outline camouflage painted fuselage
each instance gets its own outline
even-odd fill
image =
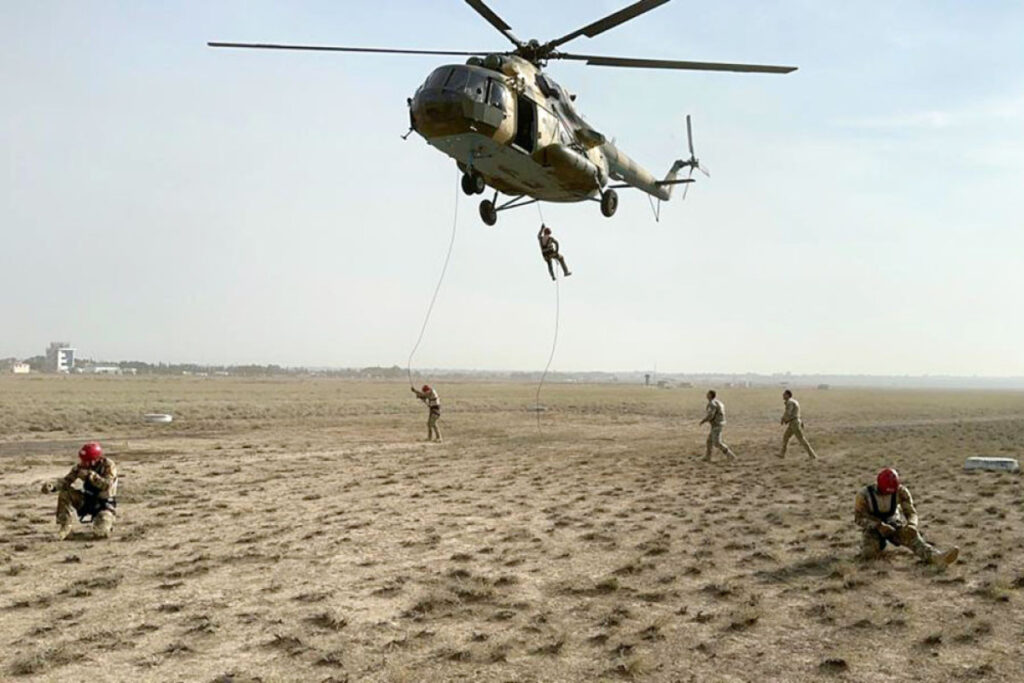
[[[622,181],[662,199],[668,199],[671,186],[658,185],[658,181],[584,121],[573,108],[573,97],[530,62],[515,56],[491,55],[486,58],[471,58],[466,65],[446,65],[435,70],[409,101],[412,128],[431,145],[453,158],[464,172],[470,170],[482,176],[487,184],[504,194],[557,202],[576,202],[597,196],[610,179]]]

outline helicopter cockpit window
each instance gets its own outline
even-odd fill
[[[466,87],[469,77],[469,70],[462,68],[454,68],[450,76],[445,83],[444,90],[449,91],[461,91]]]
[[[488,95],[488,104],[502,110],[506,110],[509,99],[507,87],[501,82],[492,79],[490,82],[490,87]]]
[[[428,90],[438,90],[442,88],[451,71],[451,67],[442,67],[437,69],[430,75],[425,83],[424,88]]]

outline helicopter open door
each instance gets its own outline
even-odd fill
[[[516,99],[516,134],[512,144],[528,154],[532,155],[536,146],[537,124],[537,104],[529,98],[519,93]]]

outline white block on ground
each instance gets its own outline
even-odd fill
[[[159,414],[152,413],[148,414],[143,415],[144,420],[148,423],[170,423],[173,419],[172,415],[168,414]]]
[[[966,460],[964,467],[965,470],[984,470],[1014,472],[1020,472],[1019,462],[1013,458],[983,457],[971,457]]]

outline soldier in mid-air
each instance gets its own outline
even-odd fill
[[[790,390],[786,389],[783,393],[783,398],[785,405],[784,413],[779,423],[786,426],[782,442],[782,447],[779,455],[780,459],[785,457],[790,439],[795,436],[810,458],[817,459],[817,455],[806,439],[803,433],[803,425],[800,415],[800,407]]]
[[[437,425],[441,412],[440,402],[439,397],[436,391],[428,385],[423,385],[422,390],[417,391],[414,387],[410,387],[417,397],[427,405],[429,410],[427,426],[428,430],[427,441],[433,441],[435,436],[438,443],[442,441],[441,435]]]
[[[708,402],[706,409],[706,414],[699,424],[710,423],[710,430],[706,444],[706,454],[703,460],[710,461],[713,447],[717,447],[731,460],[735,460],[736,456],[727,445],[723,442],[721,437],[723,428],[726,423],[723,403],[716,398],[715,390],[709,390],[706,395]]]
[[[856,523],[862,530],[862,558],[871,559],[881,556],[887,543],[909,548],[924,562],[943,568],[956,561],[960,549],[956,546],[942,553],[925,541],[918,529],[919,520],[909,490],[901,484],[898,473],[893,468],[885,468],[878,473],[875,484],[866,486],[857,493],[854,506]]]
[[[104,456],[101,445],[93,442],[83,445],[78,454],[79,460],[66,476],[55,482],[48,482],[43,485],[43,491],[49,493],[58,492],[56,519],[58,526],[58,537],[61,541],[68,536],[72,527],[72,516],[76,514],[81,522],[91,521],[95,536],[106,539],[112,531],[116,513],[116,493],[118,481],[117,469],[113,460]],[[73,488],[73,484],[80,479],[82,483],[82,489]]]
[[[558,241],[551,235],[551,229],[542,224],[538,234],[538,238],[542,254],[546,262],[548,270],[552,280],[556,280],[553,265],[553,261],[557,260],[561,266],[564,276],[569,277],[571,274],[567,267],[564,258],[561,256]]]

